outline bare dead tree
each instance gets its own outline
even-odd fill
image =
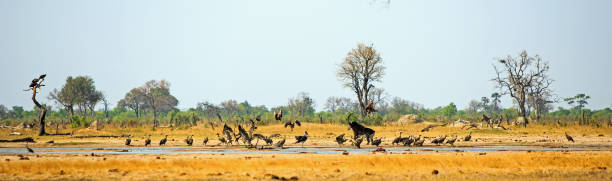
[[[357,48],[352,49],[340,65],[340,67],[337,73],[337,77],[341,79],[344,83],[344,86],[352,89],[357,94],[358,106],[361,118],[363,118],[367,116],[366,107],[372,90],[375,89],[374,82],[380,82],[384,74],[385,67],[383,65],[383,60],[379,54],[374,48],[373,45],[358,44]]]
[[[552,105],[550,104],[556,102],[556,99],[550,89],[548,89],[552,80],[551,80],[540,83],[538,83],[534,86],[531,89],[527,99],[527,103],[529,107],[533,108],[536,120],[540,120],[542,112],[543,113],[545,113],[553,109]]]
[[[46,108],[39,103],[36,99],[37,89],[45,85],[42,84],[47,74],[43,74],[38,77],[40,78],[34,78],[31,82],[28,89],[24,90],[27,91],[32,90],[33,95],[32,96],[32,100],[37,107],[41,110],[41,114],[39,118],[40,123],[39,136],[47,135],[46,131],[45,130],[45,120],[46,112],[47,112]]]
[[[500,89],[502,95],[510,95],[515,100],[518,105],[519,111],[519,117],[523,118],[525,127],[529,122],[526,117],[526,104],[529,95],[534,95],[536,92],[541,94],[549,90],[549,86],[552,81],[547,75],[549,68],[549,62],[543,61],[539,55],[530,58],[525,50],[520,53],[519,57],[515,58],[509,55],[506,59],[499,59],[496,61],[502,65],[499,68],[493,64],[497,76],[492,79],[492,81],[496,82],[496,88]],[[536,88],[542,89],[537,91]]]

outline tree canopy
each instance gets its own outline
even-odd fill
[[[374,49],[373,45],[358,44],[356,48],[354,48],[350,51],[342,62],[337,72],[337,77],[343,82],[343,86],[351,89],[356,94],[360,115],[363,119],[367,114],[366,110],[366,106],[371,99],[370,97],[372,92],[375,88],[374,83],[382,81],[382,77],[384,76],[385,68],[383,65],[383,60],[379,53]]]

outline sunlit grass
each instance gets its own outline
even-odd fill
[[[156,159],[157,155],[121,155],[117,156],[105,155],[95,157],[78,155],[70,156],[56,156],[52,155],[39,157],[30,156],[30,160],[18,160],[16,156],[0,156],[0,177],[17,179],[21,178],[36,179],[61,178],[72,179],[77,178],[103,180],[128,176],[133,179],[159,179],[163,178],[182,179],[189,179],[209,177],[237,179],[248,179],[269,178],[266,173],[288,178],[296,175],[301,180],[319,180],[323,179],[334,180],[395,180],[417,179],[464,180],[482,179],[489,180],[521,179],[580,180],[608,180],[612,178],[610,167],[612,167],[612,152],[603,151],[600,152],[504,152],[481,155],[469,152],[425,154],[387,154],[339,155],[300,154],[286,155],[159,155],[160,159]],[[433,175],[432,170],[439,170],[439,175]],[[59,175],[63,171],[65,175]]]

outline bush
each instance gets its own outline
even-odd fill
[[[364,122],[365,124],[370,125],[374,125],[378,126],[383,125],[383,117],[379,114],[372,114],[370,115],[365,117]]]
[[[84,127],[88,127],[90,124],[90,122],[86,120],[86,118],[84,116],[74,115],[70,117],[70,118],[72,122],[71,127],[73,128]]]

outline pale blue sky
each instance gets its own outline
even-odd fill
[[[46,97],[52,89],[60,87],[68,76],[89,75],[96,81],[97,88],[105,92],[114,104],[128,91],[152,79],[165,79],[171,82],[171,91],[180,101],[179,108],[193,107],[197,102],[207,100],[217,103],[228,99],[247,100],[252,104],[271,107],[288,103],[287,99],[302,91],[310,93],[320,109],[328,96],[353,96],[351,91],[342,87],[335,75],[336,66],[356,43],[373,43],[384,59],[387,70],[383,82],[378,85],[385,88],[389,94],[421,103],[430,108],[454,102],[463,109],[470,100],[489,95],[494,91],[492,62],[494,57],[514,56],[524,48],[531,54],[539,54],[551,63],[550,75],[556,80],[553,87],[558,96],[566,97],[585,92],[592,97],[589,107],[598,109],[612,105],[612,1],[564,1],[560,0],[492,1],[392,1],[389,6],[370,0],[319,0],[297,1],[287,0],[229,1],[164,1],[140,0],[60,1],[0,0],[0,103],[8,106],[19,105],[31,108],[30,94],[22,91],[31,79],[41,73],[48,73],[47,86],[42,89],[41,101],[51,103]],[[505,97],[503,105],[510,106],[511,102]]]

